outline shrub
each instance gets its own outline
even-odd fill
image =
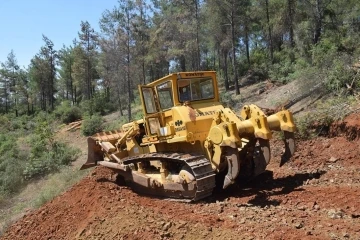
[[[82,111],[83,115],[91,115],[93,114],[92,105],[92,101],[90,100],[82,100],[80,103],[80,107]]]
[[[2,115],[0,117],[0,132],[4,133],[12,130],[11,123],[10,121],[6,116]]]
[[[93,99],[93,103],[94,113],[97,113],[101,115],[104,115],[116,110],[116,106],[111,100],[107,98],[105,94],[96,94]]]
[[[235,103],[237,102],[232,99],[232,93],[230,92],[224,92],[220,93],[220,101],[224,106],[229,107],[233,107],[237,104]]]
[[[258,48],[252,49],[250,58],[251,59],[252,67],[256,69],[266,69],[266,67],[268,59],[266,52],[262,49]]]
[[[90,136],[98,132],[102,131],[103,127],[103,119],[101,116],[97,115],[92,115],[94,116],[87,117],[83,120],[82,124],[81,129],[82,134],[86,136]]]
[[[116,105],[105,96],[105,94],[98,93],[90,100],[83,100],[80,104],[80,106],[83,111],[83,115],[93,115],[95,114],[104,115],[112,111],[116,110]]]
[[[321,135],[327,135],[330,127],[333,122],[341,119],[346,116],[347,111],[344,111],[344,106],[353,104],[350,102],[355,101],[351,98],[345,98],[341,97],[339,98],[330,98],[329,100],[325,100],[317,104],[316,109],[312,112],[308,113],[305,115],[296,117],[295,120],[297,128],[297,133],[299,138],[307,139]]]
[[[55,141],[53,132],[48,123],[45,121],[39,123],[36,128],[35,133],[30,139],[30,145],[31,147],[29,159],[26,163],[23,173],[26,179],[42,176],[49,173],[59,170],[60,167],[68,164],[76,159],[78,155],[78,150],[67,146],[66,144]]]
[[[36,177],[43,176],[49,173],[54,172],[58,170],[63,166],[70,164],[73,161],[75,161],[79,153],[78,150],[67,146],[66,144],[58,142],[54,142],[51,146],[44,146],[42,147],[38,145],[33,147],[33,154],[26,165],[24,171],[24,175],[26,179],[28,179]],[[41,148],[46,151],[41,153],[39,151]]]
[[[282,83],[286,83],[292,80],[292,77],[291,77],[295,70],[295,65],[294,63],[295,59],[295,55],[293,51],[293,50],[286,48],[281,51],[277,52],[274,52],[274,61],[275,63],[270,66],[269,72],[270,78],[276,81],[280,81]]]
[[[350,65],[349,61],[346,60],[346,56],[340,56],[333,60],[332,66],[328,72],[326,79],[326,84],[329,90],[333,90],[338,91],[342,88],[346,88],[346,84],[351,85],[351,83],[355,76],[355,71],[348,67],[346,67]]]
[[[121,126],[127,122],[127,118],[125,117],[121,117],[120,119],[106,123],[103,130],[106,131],[110,131],[117,130],[121,129]]]
[[[136,110],[138,111],[134,111],[132,117],[133,120],[136,120],[143,119],[143,111],[141,110]]]
[[[317,136],[322,135],[327,135],[327,133],[331,124],[334,120],[332,116],[324,114],[323,112],[322,114],[316,113],[309,113],[304,116],[300,117],[299,117],[295,120],[297,128],[297,134],[299,138],[304,139],[310,139]]]
[[[26,157],[20,154],[19,150],[17,145],[16,138],[11,135],[7,134],[0,134],[0,194],[9,194],[14,192],[18,190],[21,185],[23,180],[22,176],[22,172],[24,168],[24,165]]]
[[[67,124],[71,122],[73,122],[82,118],[82,114],[80,108],[76,106],[71,106],[71,105],[70,101],[63,101],[56,109],[54,113],[56,118],[60,119],[62,122]]]
[[[34,128],[34,121],[33,117],[25,115],[21,115],[23,116],[15,117],[15,116],[11,118],[11,130],[33,130]]]
[[[319,68],[329,69],[332,65],[333,60],[335,59],[338,53],[337,52],[337,46],[333,43],[327,39],[322,39],[318,44],[314,45],[312,49],[311,48],[312,60],[313,65]]]

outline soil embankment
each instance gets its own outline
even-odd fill
[[[136,194],[126,187],[116,185],[109,170],[99,167],[68,191],[36,210],[28,214],[11,226],[1,239],[205,239],[262,239],[360,239],[360,211],[359,207],[360,191],[360,165],[359,114],[354,114],[333,125],[329,131],[329,137],[325,137],[299,142],[297,151],[291,162],[280,168],[278,167],[283,144],[275,139],[272,143],[273,159],[266,173],[249,183],[240,183],[205,200],[191,204],[158,199]]]

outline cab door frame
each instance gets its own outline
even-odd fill
[[[161,116],[161,110],[160,105],[157,94],[155,90],[155,86],[153,86],[139,85],[139,90],[141,98],[144,116],[145,127],[146,133],[149,136],[158,135],[158,131],[163,125],[163,119]],[[144,95],[149,94],[148,97]],[[150,120],[154,118],[154,121]],[[156,130],[155,132],[152,130]]]

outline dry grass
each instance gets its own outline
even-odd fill
[[[26,188],[17,195],[14,196],[7,200],[3,199],[2,203],[0,210],[0,234],[5,231],[8,226],[12,223],[20,218],[25,214],[33,209],[38,208],[44,204],[67,190],[86,175],[87,175],[89,171],[80,171],[72,167],[64,167],[57,173],[52,174],[47,176],[42,179],[34,181],[28,184]]]

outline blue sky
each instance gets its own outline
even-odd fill
[[[43,44],[42,35],[43,34],[53,41],[55,49],[59,49],[64,45],[71,45],[74,38],[78,38],[78,33],[80,30],[80,21],[88,21],[95,30],[99,30],[98,22],[103,12],[107,9],[111,9],[117,5],[117,0],[0,0],[0,62],[5,62],[8,55],[13,48],[19,65],[27,67],[30,63],[31,58],[38,52]]]

